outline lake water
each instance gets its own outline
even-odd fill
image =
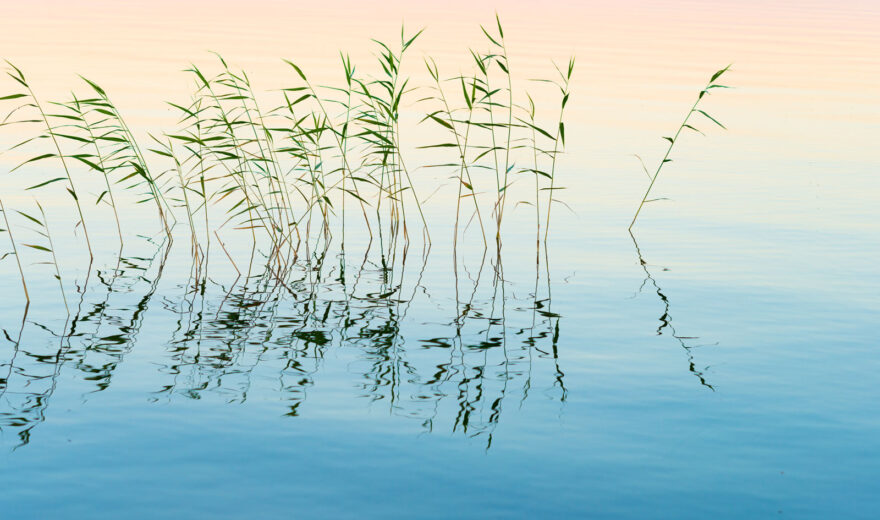
[[[0,261],[0,515],[4,518],[485,518],[875,518],[880,510],[880,297],[880,156],[880,4],[873,1],[627,1],[615,3],[517,2],[500,9],[518,92],[530,88],[540,109],[559,103],[551,90],[525,80],[553,73],[551,62],[578,56],[566,121],[566,151],[556,168],[560,189],[549,240],[536,256],[533,207],[509,203],[501,256],[491,242],[486,254],[473,222],[452,259],[455,184],[443,169],[417,168],[413,184],[424,194],[438,192],[424,205],[433,240],[429,251],[414,231],[410,248],[382,257],[389,244],[369,244],[356,216],[350,217],[344,256],[337,242],[294,267],[283,287],[260,269],[240,278],[215,243],[203,283],[196,284],[186,229],[176,228],[173,246],[164,238],[150,208],[132,203],[123,213],[127,249],[119,260],[111,213],[89,204],[96,261],[91,271],[67,196],[61,188],[38,193],[52,224],[71,314],[67,316],[51,268],[32,250],[24,263],[33,302],[27,311],[14,258]],[[338,52],[343,49],[362,70],[374,69],[370,37],[394,41],[404,20],[408,32],[427,26],[403,67],[415,85],[429,83],[422,57],[433,56],[448,76],[472,69],[467,47],[486,50],[479,24],[494,25],[494,7],[482,2],[297,5],[257,0],[250,2],[34,2],[5,6],[0,26],[0,55],[23,69],[41,98],[56,99],[81,86],[77,73],[101,83],[141,138],[175,128],[178,116],[164,101],[185,101],[192,90],[191,62],[216,71],[218,51],[268,97],[297,79],[281,58],[293,59],[319,84],[342,81]],[[654,197],[629,235],[627,228],[648,181],[634,153],[651,167],[661,160],[670,135],[710,75],[731,62],[724,89],[712,93],[703,106],[729,130],[700,123],[707,136],[689,134],[678,143],[655,188]],[[23,188],[53,174],[49,161],[8,174],[21,158],[14,151],[0,156],[0,194],[26,243],[34,233],[12,209],[31,210],[35,192]],[[416,124],[425,112],[414,96],[401,110],[403,146],[414,164],[430,155],[416,146],[436,129]],[[229,230],[224,245],[247,264],[249,233]],[[25,137],[6,126],[0,130],[3,149]]]

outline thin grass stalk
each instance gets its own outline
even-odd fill
[[[460,201],[462,197],[462,186],[464,183],[462,176],[466,167],[467,161],[467,152],[471,127],[471,122],[473,114],[473,104],[472,100],[468,98],[468,94],[462,79],[463,92],[468,106],[468,113],[466,121],[466,127],[461,150],[461,167],[459,173],[459,178],[456,211],[456,217],[454,230],[455,234],[454,247],[457,247],[457,243],[459,219],[459,213]],[[468,173],[468,180],[471,181],[470,189],[472,198],[476,199],[474,187]]]
[[[87,132],[89,141],[94,148],[95,154],[96,164],[105,182],[106,191],[113,212],[120,244],[120,249],[119,253],[120,257],[124,248],[124,242],[122,229],[115,196],[109,177],[108,169],[104,162],[104,158],[99,146],[97,138],[82,109],[82,105],[79,99],[74,95],[73,101],[69,104],[65,105],[73,111],[82,124],[82,128]],[[99,203],[101,197],[99,196]]]
[[[413,182],[409,172],[404,163],[400,145],[399,115],[398,111],[402,98],[406,91],[407,79],[392,100],[393,114],[393,132],[392,145],[397,152],[396,154],[400,169],[406,178],[408,184],[408,188],[411,193],[419,214],[422,221],[426,241],[430,244],[430,235],[427,220],[425,216]],[[405,52],[422,33],[424,29],[419,30],[416,34],[409,38],[404,37],[404,29],[402,25],[401,30],[401,47],[397,59],[398,70],[402,63]],[[396,90],[397,79],[398,73],[395,77],[395,88]],[[401,205],[403,210],[403,197],[401,197]],[[404,190],[401,183],[401,192]]]
[[[398,177],[397,157],[400,151],[395,144],[395,124],[399,102],[403,92],[398,93],[398,88],[400,57],[391,51],[387,45],[380,41],[374,40],[383,50],[379,59],[380,65],[385,73],[385,79],[378,79],[372,82],[388,93],[388,99],[378,96],[372,96],[371,101],[379,106],[375,113],[376,120],[381,123],[380,131],[383,142],[379,144],[382,154],[381,173],[380,177],[383,188],[387,177],[389,183],[385,189],[390,204],[389,213],[389,243],[388,256],[390,256],[396,239],[401,217],[400,183]],[[402,27],[401,34],[401,45],[404,46],[404,35]],[[381,204],[381,197],[376,205]]]
[[[330,116],[317,92],[304,73],[297,65],[288,60],[283,60],[294,69],[303,81],[310,94],[316,101],[330,127],[329,128],[336,139],[337,145],[342,153],[343,165],[344,170],[347,170],[350,177],[354,176],[352,168],[348,162],[340,136],[340,134],[332,125]],[[371,240],[373,235],[367,214],[364,200],[361,196],[356,182],[353,179],[352,185],[355,191],[356,197],[359,201],[369,236]],[[345,171],[343,171],[343,178],[345,175]]]
[[[348,148],[349,128],[351,121],[352,82],[354,71],[351,65],[350,56],[339,53],[344,67],[346,86],[345,119],[343,126],[341,140],[341,152],[343,164],[347,161]],[[341,250],[344,258],[345,246],[346,206],[346,189],[345,182],[346,176],[343,169],[342,176],[341,202]],[[344,259],[341,262],[341,276],[344,276]]]
[[[498,199],[496,203],[496,241],[500,248],[501,228],[509,184],[508,179],[511,168],[511,150],[513,123],[513,99],[512,76],[510,72],[509,59],[504,35],[499,16],[496,12],[496,23],[499,39],[493,38],[487,30],[481,26],[483,33],[501,51],[500,55],[495,56],[495,61],[500,69],[504,72],[507,82],[508,97],[507,110],[508,120],[506,125],[507,133],[505,148],[504,184],[498,193]],[[493,143],[494,141],[494,128],[493,130]]]
[[[5,207],[3,204],[2,199],[0,199],[0,213],[3,213],[4,220],[6,227],[6,231],[9,237],[20,275],[22,285],[27,304],[29,306],[31,300],[30,299],[26,281],[19,254],[11,226],[9,222]]]
[[[243,72],[244,82],[248,89],[242,89],[236,82],[236,87],[240,94],[242,107],[247,118],[248,125],[252,130],[254,138],[260,153],[259,158],[265,168],[267,163],[271,163],[275,171],[274,177],[267,166],[266,171],[266,177],[269,183],[270,195],[274,200],[279,221],[272,223],[282,237],[276,245],[271,256],[281,255],[281,248],[284,242],[289,242],[290,233],[285,231],[285,223],[291,221],[290,215],[285,211],[290,205],[284,199],[285,189],[282,189],[280,178],[282,178],[278,169],[276,160],[272,155],[271,146],[264,148],[256,125],[251,114],[251,110],[247,107],[244,92],[248,94],[261,121],[262,117],[246,75]],[[281,264],[285,262],[278,256],[279,268],[283,268]],[[278,187],[274,186],[277,181]],[[268,155],[265,149],[269,150]]]
[[[546,222],[544,240],[547,241],[549,235],[550,219],[551,209],[554,201],[553,197],[555,186],[555,170],[560,149],[560,144],[564,147],[565,143],[564,124],[564,112],[570,95],[569,88],[571,78],[573,73],[575,62],[573,56],[569,61],[567,73],[559,72],[562,77],[562,85],[558,85],[562,93],[561,104],[554,142],[554,147],[551,157],[550,182]]]
[[[235,262],[233,258],[229,253],[222,240],[216,230],[214,233],[222,249],[226,255],[239,277],[241,276],[241,272]]]
[[[275,245],[280,254],[280,248],[284,241],[290,242],[290,232],[284,232],[292,220],[289,210],[292,205],[285,198],[287,190],[275,156],[271,145],[268,141],[264,149],[262,134],[267,140],[270,135],[263,122],[263,116],[246,73],[242,72],[242,79],[234,75],[227,68],[227,72],[233,80],[233,84],[241,99],[241,106],[247,118],[248,126],[253,130],[254,140],[258,147],[260,152],[259,158],[263,164],[270,163],[275,172],[274,177],[267,166],[266,173],[270,186],[270,194],[274,198],[280,220],[275,224],[278,228],[278,232],[284,237],[281,243]],[[249,99],[253,105],[253,109],[257,114],[259,122],[259,130],[251,114],[251,110],[246,103]],[[273,187],[274,182],[278,183],[278,187]],[[245,87],[240,86],[243,82]],[[225,61],[221,60],[225,66]]]
[[[433,120],[451,131],[455,139],[455,144],[458,151],[461,162],[460,172],[458,177],[459,181],[459,196],[460,194],[460,187],[464,182],[461,175],[461,171],[467,176],[468,182],[466,186],[471,192],[474,203],[475,210],[478,220],[484,245],[484,248],[488,246],[480,210],[474,186],[467,163],[466,154],[466,144],[463,145],[459,134],[455,128],[455,121],[440,82],[439,75],[439,70],[435,62],[432,59],[431,62],[426,61],[426,65],[434,81],[442,103],[447,120],[445,121],[437,117],[437,111],[427,115],[425,119],[429,118]],[[468,102],[470,113],[472,113],[473,101],[467,95],[467,91],[465,87],[464,91],[466,101]],[[467,123],[469,132],[470,124],[470,120],[468,119]],[[456,217],[456,229],[457,231],[458,214]]]
[[[204,157],[204,146],[199,142],[198,157],[198,171],[200,192],[199,193],[202,199],[202,207],[204,215],[205,237],[206,246],[204,252],[206,268],[210,258],[210,235],[209,208],[208,199],[205,176]],[[177,167],[180,168],[181,164],[178,158],[175,154],[171,140],[169,138],[168,143],[169,151]]]
[[[168,238],[172,241],[171,230],[166,213],[163,209],[163,204],[173,219],[173,212],[150,172],[144,156],[133,134],[118,109],[112,102],[102,87],[82,76],[80,77],[99,95],[104,104],[103,108],[116,122],[121,130],[127,145],[131,150],[135,159],[132,163],[139,175],[144,178],[150,190],[151,198],[155,201],[161,223]]]
[[[538,154],[537,137],[535,115],[536,111],[533,99],[527,94],[529,105],[529,115],[531,123],[532,146],[533,158],[533,173],[535,181],[535,197],[536,227],[536,263],[540,265],[540,239],[541,223],[540,200],[540,177],[538,159]],[[537,300],[537,273],[536,276],[536,292],[535,297]],[[534,326],[534,316],[533,318],[533,328]]]
[[[174,168],[176,172],[182,194],[191,236],[191,252],[193,257],[196,262],[199,257],[199,251],[198,236],[196,226],[193,217],[193,211],[189,200],[189,196],[187,192],[189,190],[188,181],[185,181],[182,172],[182,168],[173,151],[170,139],[164,149],[174,161]]]
[[[342,130],[341,143],[341,153],[343,164],[347,162],[349,131],[351,121],[352,83],[354,75],[354,69],[351,64],[350,56],[340,54],[343,65],[345,74],[346,88],[345,119]],[[346,177],[344,168],[342,172],[341,205],[341,248],[343,256],[345,248],[346,206],[346,190],[345,181]],[[342,268],[344,271],[344,261]]]
[[[38,201],[37,204],[43,220],[43,226],[46,232],[45,235],[49,244],[49,251],[52,256],[52,261],[55,271],[55,276],[59,284],[59,287],[66,310],[69,316],[70,312],[64,288],[54,245],[45,212],[41,204]],[[30,246],[36,249],[39,246]]]
[[[242,156],[243,148],[236,135],[232,120],[228,111],[224,108],[220,98],[213,88],[212,84],[201,72],[197,67],[193,66],[189,70],[195,74],[202,83],[202,87],[208,92],[211,99],[220,116],[219,123],[236,152],[234,155],[238,163],[238,171],[230,171],[231,178],[237,182],[247,204],[248,221],[252,236],[253,244],[249,266],[253,263],[256,247],[255,225],[259,221],[266,230],[274,245],[278,243],[274,235],[274,227],[265,227],[265,220],[257,211],[257,218],[254,217],[254,210],[267,207],[257,180],[252,174],[252,182],[258,199],[253,201],[249,195],[248,182],[245,176],[245,172],[249,171]],[[225,165],[218,151],[209,146],[220,163]],[[199,137],[199,144],[204,144],[205,140]],[[250,268],[248,274],[250,277]]]
[[[73,199],[82,225],[90,260],[90,266],[94,259],[94,253],[91,244],[86,223],[75,185],[59,143],[57,139],[55,131],[47,116],[29,84],[26,80],[21,70],[7,60],[7,64],[11,66],[16,72],[18,76],[8,73],[12,78],[26,89],[30,98],[33,102],[38,111],[45,126],[48,134],[54,145],[63,168],[68,182],[68,190]]]
[[[184,195],[187,190],[191,190],[201,197],[201,202],[200,206],[204,214],[205,247],[202,251],[206,272],[208,262],[210,258],[210,228],[207,191],[205,175],[206,171],[205,164],[205,152],[204,143],[201,137],[201,123],[196,115],[202,113],[201,104],[202,98],[197,97],[191,105],[192,110],[188,111],[188,115],[192,114],[197,120],[188,127],[195,127],[196,142],[184,144],[184,148],[190,152],[190,156],[184,162],[194,157],[197,163],[186,176],[183,172],[183,163],[175,152],[171,136],[165,135],[166,143],[151,135],[151,137],[161,148],[161,150],[151,149],[154,153],[171,159],[177,172]],[[200,208],[190,209],[190,202],[185,198],[192,237],[193,254],[195,255],[199,247],[196,228],[193,217]],[[190,188],[193,178],[193,172],[198,175],[198,183],[200,191]],[[190,148],[193,143],[199,145],[197,150]]]
[[[405,196],[404,191],[408,189],[412,194],[423,224],[428,241],[429,238],[428,226],[414,185],[407,169],[404,164],[400,145],[399,108],[407,86],[409,79],[404,80],[400,85],[400,70],[405,52],[421,34],[424,29],[417,32],[414,36],[406,38],[403,25],[401,31],[400,49],[397,55],[393,54],[387,46],[381,45],[388,51],[387,58],[390,71],[388,75],[391,79],[391,84],[388,90],[390,95],[389,126],[389,139],[391,143],[392,170],[397,185],[394,191],[394,200],[398,200],[404,228],[404,237],[408,244],[408,236],[406,224]],[[402,175],[406,177],[408,186],[404,187]]]
[[[628,228],[631,231],[645,203],[649,202],[648,198],[653,187],[664,165],[670,161],[669,156],[681,133],[686,128],[701,133],[699,130],[688,123],[689,119],[695,112],[699,112],[711,121],[725,130],[727,128],[707,113],[697,108],[700,102],[709,91],[714,88],[728,88],[727,86],[713,83],[730,69],[731,65],[728,66],[718,71],[712,75],[706,86],[699,93],[697,98],[680,125],[677,129],[673,137],[664,137],[665,140],[669,141],[669,145],[651,180],[645,193]]]
[[[496,125],[494,115],[495,107],[496,103],[492,101],[492,97],[495,92],[491,88],[489,70],[486,63],[487,61],[491,62],[492,55],[479,55],[471,49],[472,55],[483,76],[483,81],[485,85],[485,91],[484,96],[486,107],[489,117],[489,123],[488,127],[491,137],[491,149],[493,157],[494,169],[496,184],[496,195],[498,199],[495,203],[492,213],[495,217],[496,223],[496,242],[500,242],[500,230],[498,218],[499,207],[499,203],[502,191],[500,165],[498,154],[499,148],[497,144],[495,131]]]

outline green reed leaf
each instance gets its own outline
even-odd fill
[[[726,130],[727,128],[721,123],[713,117],[701,109],[697,109],[697,111],[709,119],[720,127]]]
[[[308,81],[305,74],[303,72],[297,65],[290,61],[285,59],[286,60],[282,60],[285,62],[289,65],[294,68],[297,73],[303,80],[304,81]]]
[[[18,210],[16,210],[16,212],[33,222],[37,224],[42,227],[44,227],[44,224],[38,219],[28,214]]]
[[[16,170],[27,164],[35,162],[57,156],[53,153],[47,153],[29,159],[21,163],[17,166],[10,170],[11,172]]]
[[[499,47],[502,47],[488,32],[482,25],[480,27],[483,32],[488,39],[495,45]]]
[[[731,64],[713,74],[709,82],[710,83],[712,83],[726,72],[729,70],[732,65],[733,64]]]
[[[26,188],[26,190],[31,190],[39,188],[50,184],[56,182],[66,180],[68,179],[65,177],[58,177]]]

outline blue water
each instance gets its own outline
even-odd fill
[[[172,249],[157,280],[166,246],[143,242],[144,255],[112,278],[112,269],[93,280],[77,312],[76,333],[70,338],[56,338],[64,319],[51,319],[50,309],[31,309],[19,343],[15,299],[3,300],[4,353],[2,506],[13,517],[342,517],[488,517],[581,516],[613,518],[870,517],[878,506],[880,404],[873,397],[880,360],[876,347],[876,280],[824,286],[794,260],[783,260],[796,284],[776,286],[735,273],[738,267],[772,261],[774,251],[697,247],[707,230],[693,226],[688,243],[666,242],[655,224],[652,237],[636,244],[626,232],[598,234],[566,227],[567,239],[583,241],[577,249],[550,250],[549,298],[545,258],[540,265],[536,300],[534,257],[512,247],[503,285],[495,279],[491,253],[474,290],[480,256],[472,254],[470,274],[461,272],[458,308],[450,282],[451,260],[443,253],[413,254],[385,281],[378,265],[348,256],[345,287],[339,280],[339,258],[333,258],[299,282],[291,282],[292,293],[261,291],[257,277],[248,287],[209,284],[204,297],[181,284],[188,270],[186,246]],[[830,235],[819,249],[829,253],[856,245],[850,237]],[[836,277],[858,268],[838,256]],[[402,281],[402,289],[387,297],[380,292]],[[715,230],[714,238],[734,239],[733,231]],[[16,278],[3,276],[10,293]]]

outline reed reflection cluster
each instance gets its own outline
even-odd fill
[[[244,405],[252,394],[276,402],[281,415],[298,416],[321,377],[339,379],[326,364],[343,358],[348,390],[366,406],[385,408],[390,414],[416,420],[427,433],[439,428],[483,440],[488,448],[506,406],[520,407],[534,390],[565,403],[567,392],[558,352],[561,316],[551,311],[548,273],[536,272],[535,292],[519,298],[504,293],[504,284],[496,277],[481,277],[489,268],[482,262],[475,269],[471,287],[461,299],[449,300],[450,292],[433,297],[423,281],[428,255],[422,255],[416,263],[385,266],[369,257],[345,260],[342,254],[317,256],[299,267],[282,288],[268,269],[228,286],[211,281],[203,284],[196,281],[194,268],[187,283],[161,284],[167,266],[186,258],[182,248],[173,249],[167,239],[137,242],[138,256],[127,257],[114,268],[96,270],[96,282],[80,293],[69,320],[26,318],[17,330],[3,327],[3,342],[11,353],[0,365],[0,429],[14,434],[20,446],[29,443],[34,428],[46,420],[48,408],[60,386],[85,401],[113,387],[117,373],[144,333],[150,338],[149,369],[141,371],[140,381],[151,387],[147,400],[165,402],[182,399],[212,399]],[[436,307],[446,312],[410,317],[415,301],[419,309]],[[144,326],[148,313],[152,324]]]

